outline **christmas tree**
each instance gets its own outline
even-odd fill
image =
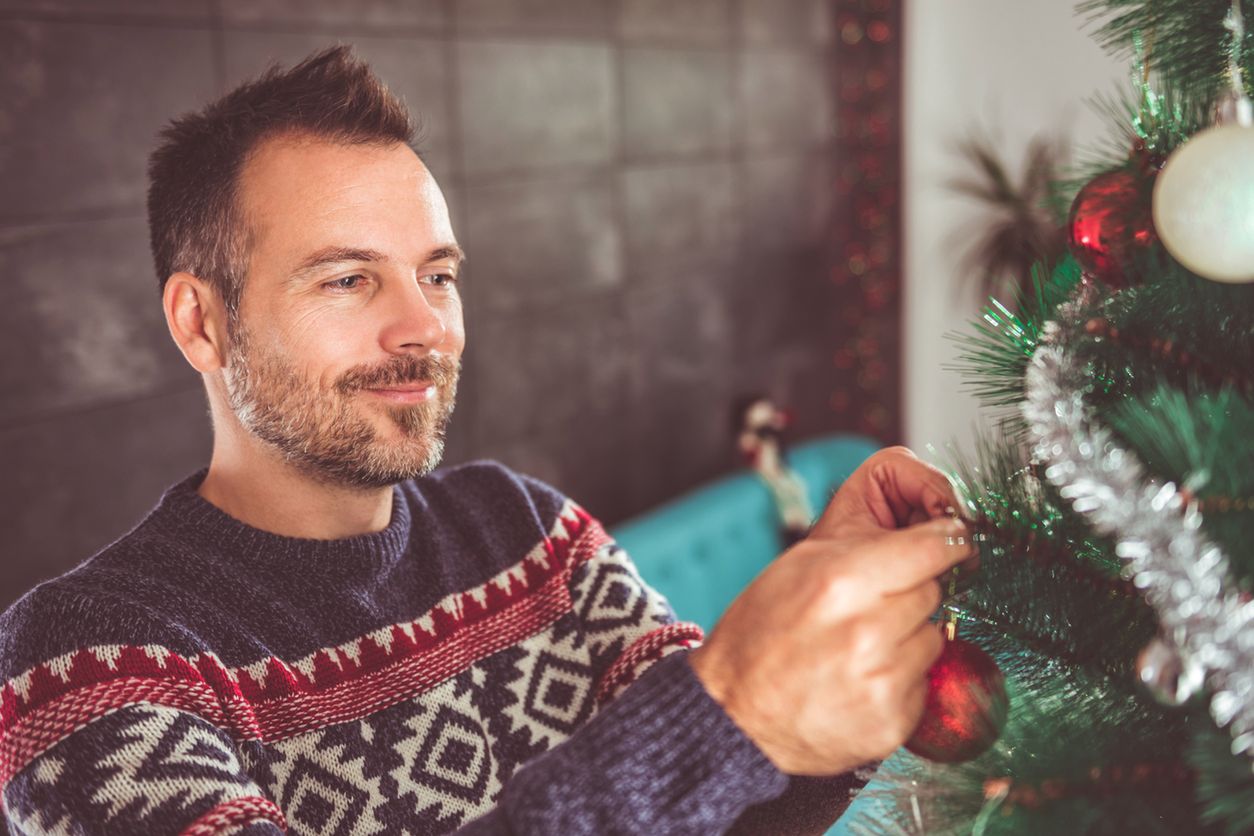
[[[1094,834],[1253,833],[1254,829],[1254,191],[1254,33],[1254,0],[1088,0],[1079,7],[1104,45],[1128,55],[1135,70],[1135,95],[1110,109],[1123,137],[1107,162],[1058,187],[1069,202],[1069,254],[1056,264],[1036,264],[1031,290],[1012,302],[992,302],[965,341],[965,372],[979,399],[1000,412],[999,433],[954,472],[980,545],[979,571],[948,578],[943,617],[952,640],[929,676],[928,707],[907,748],[882,764],[850,829],[859,833]]]

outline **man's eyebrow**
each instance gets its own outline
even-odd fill
[[[375,250],[336,246],[328,246],[316,251],[301,261],[293,270],[290,275],[294,279],[302,277],[323,266],[354,261],[387,261],[387,256]]]
[[[460,264],[466,262],[466,257],[465,253],[459,245],[453,244],[438,247],[432,250],[428,255],[425,261],[427,263],[443,259],[452,259],[456,261]]]
[[[299,279],[327,265],[351,262],[380,262],[389,260],[386,255],[376,250],[341,246],[328,246],[316,251],[302,260],[290,274],[291,279]],[[459,262],[465,262],[465,253],[457,244],[438,246],[427,254],[424,263],[428,263],[442,259],[451,258]]]

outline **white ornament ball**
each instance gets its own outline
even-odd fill
[[[1198,275],[1221,282],[1240,283],[1254,281],[1254,127],[1230,124],[1210,128],[1196,135],[1173,153],[1157,177],[1153,197],[1153,219],[1158,236],[1166,248],[1180,263]]]

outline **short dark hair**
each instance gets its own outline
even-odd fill
[[[342,44],[315,53],[288,70],[272,64],[259,78],[239,86],[199,111],[175,117],[159,134],[162,141],[149,157],[147,207],[152,253],[161,290],[172,273],[184,271],[202,278],[219,292],[232,319],[238,311],[252,235],[238,204],[240,174],[247,160],[264,140],[282,135],[306,135],[345,144],[413,144],[415,128],[404,102],[393,94],[363,61],[353,55],[351,46]]]

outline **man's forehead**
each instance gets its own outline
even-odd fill
[[[444,201],[437,184],[416,154],[404,143],[385,145],[351,145],[302,136],[270,138],[251,155],[241,176],[240,207],[257,242],[276,236],[305,256],[313,243],[326,244],[329,233],[340,239],[367,232],[384,235],[389,226],[404,230],[407,236],[431,237],[446,242],[453,238]]]
[[[249,155],[241,172],[242,193],[254,200],[264,200],[275,193],[331,191],[357,185],[394,185],[403,189],[434,187],[434,180],[416,153],[405,143],[343,143],[304,134],[285,134],[263,140]]]

